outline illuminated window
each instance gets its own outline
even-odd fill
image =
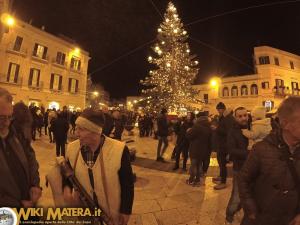
[[[58,103],[54,101],[49,103],[49,107],[50,109],[54,109],[58,110],[60,105],[58,104],[60,103]]]
[[[9,63],[7,78],[7,82],[12,83],[17,83],[19,78],[18,75],[19,77],[19,71],[20,65],[19,65],[15,63]]]
[[[262,82],[262,89],[269,89],[269,82]]]
[[[80,71],[81,66],[81,62],[80,58],[73,56],[72,55],[71,61],[71,65],[70,63],[71,69],[73,69],[79,71]]]
[[[61,91],[62,89],[62,76],[57,74],[51,74],[50,87],[51,90]]]
[[[39,87],[40,75],[40,71],[39,69],[31,68],[30,71],[29,79],[28,81],[28,85],[32,87]]]
[[[258,86],[256,84],[252,84],[251,87],[251,95],[258,95]]]
[[[259,64],[262,65],[266,64],[270,64],[270,61],[269,56],[263,56],[259,57]]]
[[[238,90],[237,86],[233,86],[231,89],[231,96],[238,96]]]
[[[248,95],[248,89],[246,85],[243,85],[241,88],[241,96],[245,96]]]
[[[79,83],[77,79],[69,78],[69,84],[68,91],[71,93],[77,93],[78,91],[78,83]]]
[[[66,54],[65,54],[61,52],[57,52],[56,61],[57,64],[64,65],[65,63]]]
[[[292,94],[295,95],[299,95],[299,86],[298,82],[291,82],[292,90]]]
[[[33,54],[33,56],[44,59],[46,59],[47,52],[48,48],[37,43],[35,43]]]
[[[224,87],[223,90],[223,94],[222,92],[223,97],[228,97],[229,95],[229,91],[228,87]]]

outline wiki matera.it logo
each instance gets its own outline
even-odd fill
[[[16,225],[17,223],[17,216],[16,214],[11,208],[3,207],[4,208],[0,208],[0,225]]]

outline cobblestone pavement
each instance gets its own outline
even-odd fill
[[[201,186],[197,187],[193,187],[184,183],[188,177],[187,173],[183,171],[173,172],[172,168],[175,164],[168,159],[166,163],[156,162],[156,151],[157,141],[152,138],[140,138],[136,136],[130,136],[123,135],[125,140],[132,139],[136,142],[129,144],[137,149],[137,158],[133,165],[133,169],[137,176],[137,181],[135,184],[135,196],[133,210],[129,225],[137,224],[140,225],[175,225],[184,224],[191,225],[195,224],[210,225],[219,225],[224,224],[224,219],[225,211],[231,191],[231,180],[229,177],[228,188],[220,191],[215,191],[211,180],[212,176],[218,173],[217,165],[215,159],[211,159],[211,165],[209,169],[207,177],[201,181]],[[50,188],[45,187],[45,176],[55,159],[55,145],[50,143],[47,137],[43,137],[32,143],[40,165],[41,185],[43,188],[43,195],[39,202],[39,206],[50,207],[54,205]],[[165,158],[169,159],[174,146],[172,141],[166,152]],[[239,224],[243,213],[239,213],[234,224]]]

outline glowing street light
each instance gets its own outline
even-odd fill
[[[96,98],[97,97],[99,96],[99,92],[95,91],[94,90],[93,94]]]
[[[210,86],[215,89],[218,88],[219,82],[218,83],[218,78],[212,78],[210,81]]]
[[[15,20],[11,15],[7,14],[3,14],[1,17],[1,22],[10,27],[14,26],[15,24]]]

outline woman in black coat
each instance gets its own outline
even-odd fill
[[[69,127],[69,124],[67,119],[61,111],[57,116],[58,116],[56,120],[55,118],[54,120],[51,127],[56,141],[56,156],[65,156],[65,145],[67,140],[67,136]]]
[[[207,116],[202,116],[201,114],[196,116],[198,117],[192,128],[188,129],[187,132],[186,137],[188,138],[189,142],[189,151],[191,162],[190,173],[190,177],[187,181],[187,184],[192,185],[198,185],[200,182],[200,176],[202,172],[202,165],[207,155],[211,150],[211,130],[209,121]]]

